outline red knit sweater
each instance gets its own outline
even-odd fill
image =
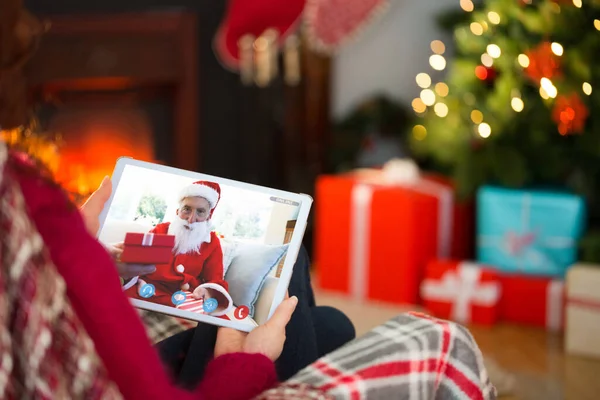
[[[110,256],[96,239],[88,233],[78,210],[68,204],[63,193],[46,182],[37,175],[23,173],[20,168],[9,168],[8,172],[19,182],[27,204],[28,210],[49,250],[52,259],[67,285],[67,293],[75,311],[89,334],[111,378],[115,382],[126,399],[177,399],[249,399],[274,385],[277,379],[273,362],[263,355],[238,353],[221,356],[211,361],[206,370],[205,377],[193,394],[177,388],[170,379],[147,335],[141,320],[122,291],[116,268]],[[23,166],[23,161],[16,161]]]

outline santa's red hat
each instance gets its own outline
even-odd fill
[[[187,186],[182,189],[179,195],[179,202],[188,197],[202,197],[208,201],[211,209],[211,216],[220,199],[221,194],[221,190],[219,184],[214,182],[206,181],[197,181]]]

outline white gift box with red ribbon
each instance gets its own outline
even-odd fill
[[[600,358],[600,265],[577,264],[568,269],[566,283],[567,289],[566,300],[565,351],[570,354],[596,358]]]

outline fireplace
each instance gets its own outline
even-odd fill
[[[65,184],[70,191],[84,195],[94,189],[104,177],[112,171],[116,159],[124,156],[152,162],[173,163],[173,147],[170,139],[173,123],[173,109],[168,94],[150,96],[138,90],[124,92],[115,90],[103,94],[83,92],[74,93],[65,91],[60,94],[60,99],[48,99],[38,106],[37,117],[44,130],[60,137],[60,164],[56,173],[57,179]]]
[[[80,194],[86,195],[97,186],[105,175],[110,174],[117,159],[126,156],[148,161],[163,163],[186,169],[198,170],[200,166],[198,115],[198,65],[196,19],[192,14],[177,12],[132,14],[46,17],[52,25],[28,67],[27,73],[39,121],[44,129],[59,135],[62,139],[60,166],[56,175],[68,188]]]

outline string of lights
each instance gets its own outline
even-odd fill
[[[522,113],[526,108],[526,101],[522,94],[524,85],[536,85],[541,99],[546,100],[546,106],[563,109],[554,111],[558,131],[562,136],[575,133],[573,121],[577,118],[587,117],[584,103],[571,93],[565,96],[572,102],[556,101],[559,96],[559,86],[556,81],[564,78],[559,72],[562,58],[565,54],[565,48],[556,41],[543,41],[536,46],[528,47],[524,42],[522,51],[515,55],[511,54],[515,48],[521,46],[511,44],[511,51],[505,51],[495,41],[497,34],[495,28],[500,26],[522,10],[511,10],[507,5],[507,1],[487,1],[479,11],[471,0],[460,0],[460,6],[464,12],[472,14],[472,19],[468,24],[468,29],[456,29],[455,39],[465,42],[471,40],[478,39],[487,41],[484,52],[479,56],[479,63],[472,71],[473,77],[482,82],[484,87],[493,88],[499,74],[513,73],[515,86],[510,89],[510,98],[506,99],[509,106],[516,113]],[[413,126],[412,135],[415,141],[424,141],[428,135],[427,122],[434,118],[447,118],[450,112],[447,102],[452,84],[441,81],[434,84],[431,75],[422,71],[416,77],[416,82],[420,90],[419,96],[412,101],[412,108],[418,116],[425,120]],[[459,111],[468,116],[473,126],[472,132],[482,140],[492,137],[494,122],[486,119],[481,109],[481,93],[462,93]],[[441,40],[435,40],[431,42],[432,53],[428,62],[434,72],[443,71],[447,68],[448,62],[445,56],[446,46]],[[538,1],[540,9],[548,10],[555,15],[559,15],[563,7],[572,6],[579,9],[583,7],[582,0]],[[582,80],[579,84],[581,94],[590,96],[593,90],[591,82]],[[514,0],[514,7],[532,6],[533,0]],[[600,30],[600,20],[594,18],[593,25],[596,31]],[[492,8],[498,5],[503,11],[507,10],[514,15],[502,15],[501,11]],[[512,58],[512,65],[504,58]],[[514,71],[514,67],[518,67],[519,71]]]

